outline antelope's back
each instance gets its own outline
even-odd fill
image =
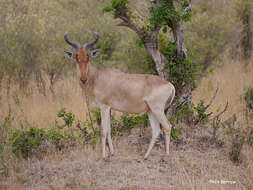
[[[116,110],[131,113],[139,113],[143,112],[148,111],[148,107],[145,101],[145,98],[154,91],[161,86],[167,85],[170,83],[155,75],[139,74],[130,74],[124,73],[118,70],[114,69],[107,68],[99,73],[98,78],[96,81],[96,85],[95,94],[98,98],[100,103],[106,104]]]

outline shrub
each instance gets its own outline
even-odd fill
[[[112,127],[111,125],[112,131],[112,136],[119,135],[123,135],[121,134],[127,133],[129,134],[133,128],[145,127],[147,125],[148,119],[147,114],[138,115],[126,114],[122,114],[119,120],[115,120],[112,116]]]
[[[171,131],[171,135],[172,139],[176,140],[177,139],[179,138],[180,134],[180,133],[179,129],[172,127]]]
[[[246,107],[251,110],[253,111],[253,88],[248,88],[248,89],[245,94],[244,99],[246,103]]]
[[[12,148],[12,152],[18,157],[20,157],[20,155],[25,158],[27,158],[34,150],[38,149],[45,139],[45,132],[43,129],[39,129],[35,127],[32,127],[28,130],[14,130],[9,138],[9,142],[10,142]]]
[[[245,141],[245,137],[242,133],[238,132],[236,133],[235,133],[233,138],[232,139],[232,143],[230,155],[232,161],[237,163],[240,162],[241,162],[240,156],[243,145]]]
[[[56,128],[52,128],[54,129],[50,129],[47,133],[47,135],[46,135],[48,140],[54,144],[57,149],[60,150],[64,147],[64,135],[59,132]]]
[[[27,158],[33,154],[34,152],[38,152],[42,153],[47,151],[43,145],[49,144],[54,145],[56,149],[61,150],[65,147],[70,145],[72,146],[78,144],[76,143],[82,144],[83,138],[82,140],[82,135],[77,128],[73,128],[73,124],[75,120],[75,116],[72,112],[68,112],[64,109],[62,109],[58,112],[57,116],[65,122],[61,125],[56,122],[56,126],[50,130],[46,131],[43,129],[33,126],[27,130],[21,129],[17,129],[10,132],[9,136],[8,141],[12,149],[12,152],[18,157],[22,156],[23,158]]]

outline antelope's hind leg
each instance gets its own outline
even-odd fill
[[[167,119],[164,113],[164,111],[158,111],[154,113],[158,120],[161,124],[163,127],[165,135],[165,148],[166,156],[169,156],[169,147],[170,141],[171,129],[171,125],[169,121]]]
[[[160,124],[158,120],[157,120],[155,116],[152,112],[148,112],[148,115],[150,123],[152,130],[152,137],[151,141],[149,145],[149,147],[144,157],[144,159],[147,159],[156,141],[156,140],[160,133]]]
[[[169,154],[169,146],[170,142],[171,126],[170,122],[167,119],[164,113],[164,108],[163,104],[159,104],[158,102],[148,102],[149,107],[152,113],[158,121],[163,127],[163,128],[165,135],[165,150],[167,157]]]

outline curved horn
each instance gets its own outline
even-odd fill
[[[70,45],[76,49],[78,49],[76,50],[80,49],[80,45],[79,45],[76,43],[70,42],[68,39],[68,34],[69,33],[65,32],[64,37],[65,41]]]
[[[97,44],[97,42],[99,38],[99,36],[97,32],[93,32],[95,35],[95,40],[91,42],[86,43],[82,46],[87,50],[90,49],[96,42]]]

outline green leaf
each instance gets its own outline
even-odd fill
[[[164,32],[162,33],[167,33],[167,27],[165,27],[167,26],[163,27],[162,31]]]
[[[113,7],[109,6],[107,6],[102,9],[102,13],[109,12],[113,11],[114,10]]]
[[[203,13],[207,11],[207,8],[203,8],[201,9]]]

